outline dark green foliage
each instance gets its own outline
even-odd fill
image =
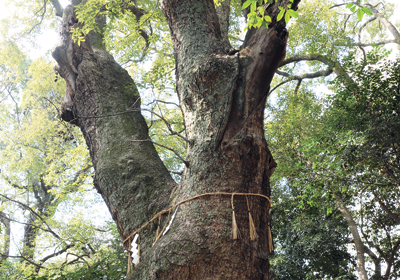
[[[302,90],[279,99],[276,106],[271,109],[273,116],[266,126],[278,166],[274,184],[272,201],[275,201],[273,220],[273,230],[276,246],[276,251],[271,263],[274,279],[320,279],[324,277],[343,277],[341,279],[354,279],[354,261],[348,253],[352,238],[347,229],[347,225],[335,205],[335,196],[340,195],[357,223],[359,233],[366,248],[370,248],[380,260],[393,256],[392,276],[398,265],[398,249],[395,245],[399,238],[398,233],[399,226],[377,202],[375,196],[381,200],[393,215],[399,217],[399,190],[398,175],[400,171],[400,61],[386,61],[387,52],[376,48],[367,55],[365,60],[359,61],[352,56],[347,59],[344,66],[352,81],[341,75],[331,84],[335,94],[321,100],[311,93]],[[373,260],[365,254],[367,262]]]
[[[276,249],[271,260],[271,278],[276,280],[281,279],[324,279],[332,277],[336,279],[356,279],[353,273],[354,267],[354,258],[349,254],[346,246],[349,242],[349,233],[345,220],[337,210],[330,214],[327,214],[323,207],[306,204],[302,207],[298,203],[296,188],[288,188],[288,184],[283,184],[279,186],[275,186],[273,196],[275,201],[280,201],[274,207],[272,226],[272,232],[274,237]]]
[[[343,87],[343,77],[338,78],[335,84],[338,93],[332,99],[332,112],[328,120],[331,124],[331,128],[345,133],[349,136],[343,155],[343,164],[347,165],[356,172],[361,172],[358,176],[360,181],[366,181],[370,184],[379,182],[386,184],[394,183],[395,175],[400,169],[399,160],[400,152],[399,148],[400,140],[400,62],[380,60],[385,54],[376,51],[368,54],[366,63],[358,63],[353,59],[349,60],[347,67],[348,71],[354,73],[355,87]]]

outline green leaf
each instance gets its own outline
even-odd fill
[[[265,22],[272,22],[272,20],[270,16],[266,15],[264,18]]]
[[[255,1],[253,0],[247,0],[244,4],[243,2],[242,9],[245,9],[249,6]]]
[[[369,15],[373,15],[372,11],[368,8],[364,7],[362,9],[365,14]]]
[[[265,29],[268,29],[268,25],[266,21],[264,21],[263,20],[262,25]]]
[[[277,17],[277,21],[280,21],[283,17],[285,13],[285,11],[286,10],[282,9],[281,10]]]
[[[287,12],[287,14],[288,12],[291,17],[296,17],[297,18],[298,17],[298,13],[295,11],[291,9],[290,8]]]
[[[346,8],[350,9],[354,4],[352,3],[350,3],[346,5]]]
[[[262,18],[264,15],[264,13],[265,11],[263,7],[258,7],[257,9],[259,12]]]
[[[359,21],[361,21],[363,17],[364,12],[363,11],[363,10],[359,8],[358,10],[357,8],[357,17]]]
[[[356,6],[354,6],[349,10],[354,13],[356,9]]]
[[[287,24],[290,20],[290,16],[288,12],[286,12],[285,17],[285,21]]]
[[[251,13],[254,13],[256,11],[257,3],[255,2],[253,2],[250,9]]]

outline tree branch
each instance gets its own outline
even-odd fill
[[[282,62],[279,67],[281,67],[288,64],[296,62],[305,61],[319,61],[329,66],[337,76],[341,76],[345,77],[345,82],[346,86],[354,88],[357,88],[354,86],[354,82],[348,74],[340,64],[339,62],[335,61],[332,60],[323,55],[317,54],[305,54],[303,55],[296,55],[282,61]]]
[[[61,17],[62,19],[64,9],[63,8],[59,2],[58,0],[50,0],[50,2],[51,2],[53,6],[56,11],[56,16]]]
[[[385,162],[384,161],[384,165],[386,173],[393,179],[395,183],[399,190],[400,192],[400,183],[396,176],[393,172],[389,167],[389,165]]]
[[[174,105],[180,108],[182,107],[176,103],[172,102],[162,101],[164,100],[158,100],[156,99],[154,100],[153,101],[148,103],[147,106],[148,106],[154,103],[159,102],[165,104],[169,104]]]
[[[327,69],[329,70],[322,70],[317,72],[311,73],[307,73],[300,75],[298,75],[294,76],[285,72],[278,70],[277,69],[276,73],[282,76],[287,77],[293,80],[314,79],[312,78],[324,77],[328,76],[333,73],[333,70],[331,69]]]
[[[50,233],[57,238],[57,239],[62,240],[62,239],[58,234],[53,231],[43,218],[32,209],[32,208],[25,204],[16,200],[10,198],[2,194],[0,194],[0,196],[21,206],[25,209],[30,211],[33,215],[37,216],[46,226],[48,228],[48,232]]]
[[[141,109],[142,111],[146,111],[150,112],[158,117],[163,120],[171,134],[171,135],[175,135],[179,137],[185,141],[186,142],[188,142],[188,139],[182,135],[177,132],[173,130],[169,122],[161,115],[160,115],[153,111],[148,109]]]
[[[178,158],[187,166],[185,167],[189,167],[189,162],[185,160],[180,156],[178,152],[171,148],[158,143],[151,140],[152,139],[147,139],[145,140],[131,140],[131,142],[150,142],[154,144],[164,148],[173,152],[177,157],[178,155]]]
[[[364,245],[362,241],[358,232],[357,226],[350,212],[345,205],[341,197],[339,196],[342,194],[337,194],[335,197],[336,204],[337,204],[339,209],[342,213],[345,218],[347,222],[353,237],[355,246],[356,247],[357,257],[357,264],[356,268],[358,272],[359,276],[361,280],[368,280],[367,274],[365,268],[364,249]]]
[[[42,264],[51,258],[55,257],[65,252],[70,248],[74,247],[76,245],[74,244],[70,244],[68,245],[63,249],[56,252],[45,257],[39,261]]]
[[[381,263],[380,265],[381,260],[378,256],[371,251],[370,248],[365,245],[364,246],[365,252],[367,253],[374,263],[374,267],[375,267],[374,271],[374,275],[373,275],[372,279],[381,279]]]
[[[369,8],[372,12],[376,18],[378,18],[379,21],[386,26],[386,27],[393,36],[396,43],[399,44],[400,44],[400,33],[394,25],[381,14],[378,11],[374,5],[368,4],[364,5]],[[358,6],[362,6],[360,5],[358,4]]]
[[[381,207],[388,215],[391,218],[398,224],[400,225],[400,217],[396,216],[385,204],[382,200],[380,200],[378,196],[377,196],[375,192],[372,192],[375,198]]]

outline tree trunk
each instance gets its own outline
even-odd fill
[[[28,218],[24,227],[23,246],[22,254],[25,258],[29,259],[33,259],[36,246],[36,239],[39,233],[39,229],[43,222],[39,219],[38,215],[43,218],[48,218],[53,216],[59,202],[56,197],[50,191],[51,187],[47,186],[44,182],[43,178],[40,176],[39,180],[32,180],[31,185],[35,200],[33,209],[34,208],[37,214],[30,213]],[[27,207],[30,206],[28,201]]]
[[[354,242],[356,249],[357,254],[356,263],[356,268],[359,276],[361,280],[368,280],[367,273],[365,269],[364,246],[364,245],[359,235],[357,226],[350,212],[345,205],[341,197],[339,197],[340,194],[335,196],[336,204],[337,204],[339,209],[342,213],[346,220],[348,224],[354,240]]]
[[[88,144],[95,170],[95,186],[106,202],[124,240],[159,211],[177,202],[200,194],[214,192],[270,194],[269,178],[272,174],[276,165],[268,148],[263,129],[264,109],[270,83],[277,68],[284,58],[287,38],[284,20],[275,22],[279,11],[278,6],[286,6],[290,0],[282,0],[265,8],[272,19],[269,29],[252,29],[248,32],[243,48],[232,55],[228,55],[229,47],[226,23],[227,8],[223,7],[216,12],[213,0],[163,0],[161,6],[169,24],[174,47],[177,88],[189,142],[187,159],[189,163],[184,172],[181,183],[176,186],[157,154],[151,142],[140,142],[149,138],[146,124],[139,110],[138,93],[131,78],[99,44],[95,45],[90,35],[81,47],[71,41],[70,30],[78,25],[72,7],[65,8],[62,32],[63,44],[54,51],[53,56],[58,62],[60,75],[67,80],[67,90],[62,109],[62,118],[80,127]],[[268,200],[257,196],[246,196],[234,196],[234,204],[237,222],[242,239],[232,241],[231,232],[232,215],[231,196],[214,195],[192,200],[179,206],[170,230],[152,247],[157,225],[151,224],[140,233],[141,261],[127,279],[269,279]],[[250,240],[248,206],[259,238],[254,241]],[[295,0],[292,6],[296,10],[299,0]]]
[[[34,255],[34,251],[36,246],[36,239],[38,231],[37,227],[34,225],[36,224],[38,219],[37,216],[36,216],[31,213],[24,227],[23,247],[22,256],[23,256],[28,259],[33,259]]]
[[[1,211],[0,212],[0,221],[3,225],[4,226],[4,230],[2,230],[3,234],[4,241],[3,246],[0,257],[0,266],[2,262],[8,258],[10,249],[10,240],[11,234],[10,221],[8,215]]]

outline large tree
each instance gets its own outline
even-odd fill
[[[140,111],[139,93],[131,77],[106,50],[103,44],[103,31],[106,20],[100,12],[95,19],[95,31],[88,33],[84,41],[73,41],[72,30],[90,23],[77,21],[76,6],[83,5],[77,0],[64,9],[56,0],[52,0],[57,15],[62,17],[61,43],[52,53],[59,65],[57,70],[67,83],[61,116],[65,120],[80,127],[88,145],[95,170],[94,185],[106,202],[123,240],[129,239],[123,246],[129,249],[130,236],[156,213],[178,202],[200,194],[219,192],[270,195],[269,179],[276,166],[265,140],[263,126],[265,103],[275,71],[285,57],[288,34],[285,20],[276,20],[282,8],[296,10],[299,0],[259,1],[263,12],[271,18],[268,28],[249,29],[240,50],[233,50],[228,39],[230,0],[221,1],[217,9],[213,0],[161,0],[161,7],[169,27],[175,57],[176,87],[184,120],[188,148],[182,180],[177,185],[161,160],[149,138],[147,125]],[[234,197],[236,219],[242,239],[231,240],[231,196],[213,195],[196,199],[180,205],[170,230],[153,246],[157,225],[153,224],[140,231],[141,260],[128,279],[269,279],[269,261],[268,218],[269,201],[260,196]],[[131,12],[139,19],[144,13],[133,2],[118,2],[117,8]],[[258,238],[251,241],[248,208],[253,218]]]

